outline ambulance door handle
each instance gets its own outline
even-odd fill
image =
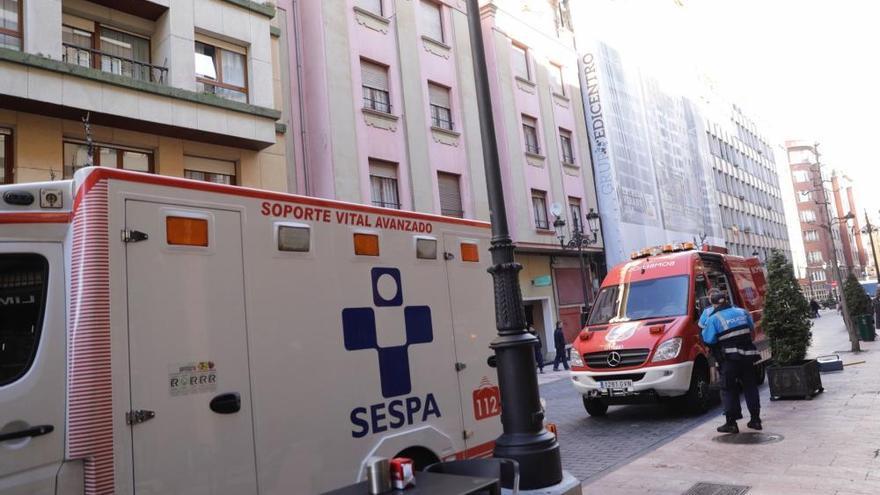
[[[220,414],[230,414],[238,412],[241,408],[241,401],[239,393],[234,392],[232,393],[225,393],[214,397],[210,403],[210,409],[214,412]]]
[[[40,426],[35,426],[22,430],[0,434],[0,442],[10,441],[13,440],[30,437],[35,437],[45,435],[54,431],[54,425],[38,425]]]

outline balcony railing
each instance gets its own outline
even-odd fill
[[[71,64],[100,69],[105,72],[116,74],[134,79],[162,84],[166,84],[167,78],[167,68],[123,57],[98,50],[83,47],[63,42],[63,61]]]

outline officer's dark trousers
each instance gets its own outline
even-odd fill
[[[721,364],[721,394],[725,415],[729,421],[734,421],[743,417],[740,401],[740,384],[747,406],[752,418],[759,418],[760,410],[759,395],[756,382],[756,375],[753,362],[746,360],[723,360]]]
[[[564,365],[564,369],[568,370],[569,368],[568,357],[566,352],[564,348],[556,348],[556,353],[555,358],[553,363],[553,367],[554,371],[557,371],[560,364]]]

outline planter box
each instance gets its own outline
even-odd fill
[[[858,331],[860,340],[867,341],[875,341],[875,334],[874,323],[871,315],[867,314],[865,315],[856,315],[853,319]]]
[[[824,390],[822,386],[818,363],[814,358],[794,365],[785,366],[771,365],[767,369],[771,400],[786,399],[810,399]]]

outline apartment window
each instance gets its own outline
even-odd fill
[[[99,25],[100,34],[99,38],[99,48],[101,52],[98,56],[101,70],[111,73],[141,80],[150,80],[150,40],[145,38]]]
[[[364,60],[361,60],[362,91],[364,108],[385,113],[390,113],[391,109],[388,79],[388,67]]]
[[[22,49],[21,10],[22,4],[21,0],[0,0],[0,47],[18,50]]]
[[[532,190],[532,201],[535,224],[535,228],[545,230],[549,229],[549,225],[546,204],[546,194],[544,191]]]
[[[540,149],[538,143],[537,126],[537,122],[535,118],[524,115],[522,115],[522,123],[525,147],[526,152],[537,154],[540,154]]]
[[[93,144],[92,165],[129,170],[147,173],[154,173],[154,156],[152,151],[104,144]],[[85,142],[69,140],[63,142],[63,177],[67,179],[72,177],[77,170],[89,164],[88,151],[88,146]]]
[[[92,53],[94,44],[92,32],[63,24],[62,29],[62,39],[64,51],[63,58],[66,62],[80,66],[89,67],[93,67]]]
[[[463,218],[463,213],[460,189],[460,176],[456,174],[438,172],[438,182],[439,196],[441,208],[441,215],[448,216]]]
[[[574,163],[574,161],[571,132],[564,129],[560,129],[560,142],[562,155],[562,159],[563,163],[572,164]]]
[[[184,155],[184,177],[189,179],[219,184],[234,185],[237,183],[236,178],[236,161],[222,160],[210,158]]]
[[[166,68],[151,65],[151,54],[150,39],[86,19],[64,13],[62,29],[63,60],[68,63],[97,69],[110,73],[144,81],[163,82]]]
[[[432,126],[449,130],[453,130],[453,124],[451,116],[450,95],[450,89],[433,83],[428,83],[430,107]]]
[[[512,67],[514,76],[518,77],[525,80],[531,80],[528,59],[528,49],[522,45],[514,44],[512,46]]]
[[[444,42],[442,16],[442,10],[441,5],[429,0],[420,0],[420,23],[424,35],[434,40]]]
[[[196,34],[195,49],[195,67],[197,86],[197,91],[213,94],[222,98],[246,103],[248,98],[246,60],[246,51],[243,47],[197,35]]]
[[[794,150],[789,152],[789,164],[810,163],[814,163],[815,155],[811,149],[802,149],[800,150]]]
[[[572,232],[577,231],[583,232],[581,202],[580,198],[570,197],[568,200],[571,219],[570,220],[570,224]]]
[[[566,94],[564,82],[563,67],[555,64],[551,64],[551,83],[552,91],[557,94],[562,95]]]
[[[355,0],[355,5],[365,10],[377,15],[382,16],[384,15],[383,11],[383,7],[382,0]]]
[[[804,241],[812,242],[814,241],[818,241],[819,239],[818,232],[815,230],[806,230],[808,231],[804,231]]]
[[[821,263],[823,260],[822,252],[820,251],[812,251],[808,253],[808,261],[811,263]]]
[[[802,183],[810,182],[810,175],[808,171],[803,170],[799,170],[793,172],[794,177],[796,182]]]
[[[801,221],[806,222],[815,222],[816,220],[816,215],[814,210],[801,210],[800,215]]]
[[[369,172],[372,204],[376,206],[388,208],[400,209],[397,174],[397,164],[379,160],[369,159]]]
[[[821,271],[812,271],[811,274],[811,278],[813,282],[824,282],[827,280],[825,271]]]

